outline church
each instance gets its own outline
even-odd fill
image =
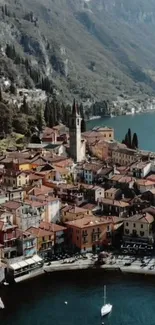
[[[85,160],[86,154],[86,142],[81,136],[81,123],[82,119],[80,113],[80,109],[79,111],[78,103],[77,105],[74,99],[72,110],[69,120],[69,130],[70,148],[70,155],[75,162],[80,162],[84,160]]]

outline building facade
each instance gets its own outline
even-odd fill
[[[92,217],[88,216],[81,219],[69,222],[66,222],[67,232],[69,242],[71,245],[73,250],[78,250],[81,252],[92,251],[96,251],[101,249],[105,246],[111,244],[112,226],[111,222],[107,220],[100,218]]]

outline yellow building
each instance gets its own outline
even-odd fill
[[[99,133],[103,135],[104,139],[104,140],[108,141],[110,140],[114,140],[114,129],[106,126],[102,127],[97,128],[97,130]]]
[[[18,170],[19,171],[13,170],[6,170],[4,175],[3,176],[3,181],[4,185],[14,187],[21,187],[26,185],[29,184],[29,177],[28,173],[23,172]]]
[[[41,253],[43,255],[47,253],[48,252],[53,249],[54,245],[54,234],[53,232],[38,228],[34,227],[31,227],[27,229],[27,231],[36,236],[37,240],[37,251]]]

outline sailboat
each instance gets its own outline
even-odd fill
[[[1,297],[0,299],[0,309],[4,309],[5,307],[3,303]]]
[[[107,305],[106,302],[106,286],[104,286],[104,304],[101,308],[101,316],[105,316],[109,314],[112,310],[112,305],[108,303]]]

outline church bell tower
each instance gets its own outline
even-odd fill
[[[75,162],[79,162],[82,160],[81,149],[81,124],[82,118],[81,118],[79,109],[78,105],[74,100],[72,108],[72,112],[70,116],[69,123],[69,127],[70,145],[70,154],[73,159]]]

